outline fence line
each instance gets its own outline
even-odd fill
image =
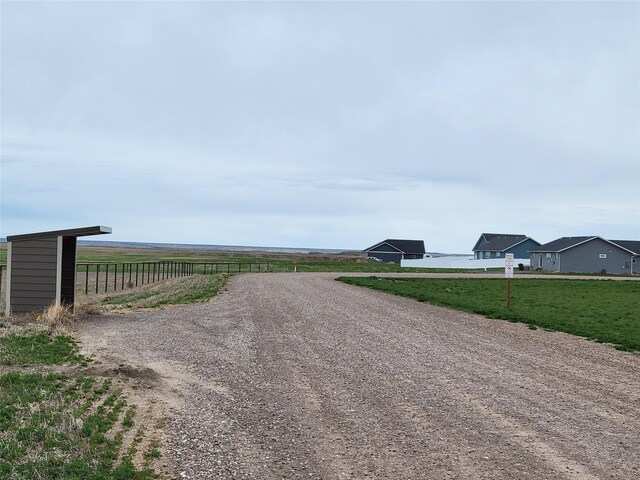
[[[128,289],[172,278],[190,276],[196,274],[212,274],[250,272],[267,272],[271,270],[270,263],[246,263],[194,262],[159,261],[160,262],[92,263],[78,263],[76,271],[76,290],[87,295],[91,292],[96,294]]]
[[[231,262],[193,262],[160,261],[156,262],[135,262],[113,263],[102,262],[76,263],[76,291],[87,295],[91,292],[95,294],[120,291],[173,278],[189,276],[196,274],[227,274],[247,272],[270,272],[272,268],[270,263],[252,262],[243,263]],[[7,265],[0,264],[0,293],[3,287],[3,277],[7,271]],[[4,300],[4,296],[0,301]]]
[[[193,274],[193,265],[187,262],[162,261],[160,262],[137,262],[115,263],[78,263],[76,270],[77,285],[84,294],[88,294],[90,289],[95,293],[112,291],[123,290],[141,285],[153,283],[170,278],[182,277]]]
[[[271,272],[271,263],[253,262],[247,262],[243,263],[233,262],[194,262],[193,264],[196,269],[196,273],[207,274],[212,274],[225,273],[229,274],[234,273],[249,272],[247,273],[256,272],[258,273],[263,272]]]

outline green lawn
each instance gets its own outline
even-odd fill
[[[511,284],[511,308],[506,310],[506,281],[502,279],[408,279],[372,277],[360,278],[340,277],[340,281],[417,299],[422,302],[428,302],[483,315],[487,317],[525,323],[537,327],[566,332],[602,342],[614,344],[619,349],[640,351],[640,282],[633,281],[551,279],[512,279]]]
[[[32,364],[45,365],[72,363],[86,364],[87,359],[77,354],[78,348],[77,344],[71,337],[62,335],[52,337],[44,333],[11,334],[0,336],[0,365],[28,365]]]

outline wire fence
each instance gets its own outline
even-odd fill
[[[168,279],[189,276],[196,274],[227,274],[247,272],[267,272],[271,270],[270,264],[261,263],[180,262],[170,261],[161,261],[157,262],[102,263],[78,263],[76,277],[76,291],[84,295],[121,291],[141,286],[156,283]]]
[[[244,263],[232,262],[193,262],[159,261],[157,262],[138,262],[110,263],[104,262],[78,263],[76,269],[76,293],[87,295],[128,290],[140,286],[152,284],[169,279],[200,274],[208,275],[219,274],[250,273],[269,272],[273,271],[271,263],[249,262]],[[7,283],[7,265],[0,264],[0,311],[4,309],[6,287]]]
[[[160,262],[99,263],[78,263],[76,271],[76,291],[83,294],[96,293],[104,293],[111,291],[123,290],[158,282],[167,279],[188,276],[193,274],[193,265],[186,262],[162,261]]]

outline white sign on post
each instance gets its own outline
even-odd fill
[[[505,277],[508,278],[513,278],[514,272],[514,254],[510,253],[505,254]]]

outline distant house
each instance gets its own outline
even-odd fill
[[[483,233],[473,248],[474,255],[474,259],[478,260],[483,259],[504,258],[506,253],[513,253],[515,258],[525,259],[529,257],[529,251],[541,245],[540,243],[525,235],[517,234],[505,234]]]
[[[425,248],[423,240],[413,240],[387,239],[368,248],[363,251],[365,258],[375,258],[384,262],[392,262],[400,264],[402,259],[420,259],[424,258]]]
[[[532,269],[551,272],[600,273],[627,274],[640,274],[640,264],[638,260],[640,256],[640,241],[614,240],[608,240],[598,236],[581,236],[579,237],[563,237],[531,250],[530,255],[530,264]]]

